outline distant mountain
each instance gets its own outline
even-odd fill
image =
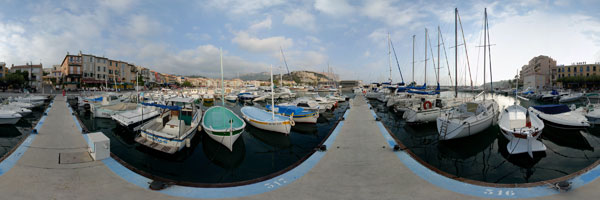
[[[294,71],[289,74],[283,74],[283,80],[292,80],[300,84],[314,84],[317,82],[327,82],[332,81],[332,79],[321,73],[314,72],[310,71]],[[240,79],[245,80],[261,80],[265,81],[270,80],[270,73],[266,72],[261,72],[257,73],[253,73],[240,75]],[[279,81],[279,74],[274,74],[274,79]]]

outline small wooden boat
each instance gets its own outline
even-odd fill
[[[546,146],[542,142],[537,140],[540,136],[544,127],[544,122],[534,114],[532,110],[528,110],[520,105],[515,104],[504,109],[501,113],[499,119],[499,126],[503,135],[510,141],[507,145],[507,149],[510,154],[518,154],[527,152],[533,159],[533,152],[546,150]]]
[[[265,130],[287,134],[289,134],[292,126],[294,125],[294,121],[290,117],[284,116],[278,114],[274,114],[258,108],[250,106],[244,106],[241,110],[244,119],[250,124],[258,128]]]

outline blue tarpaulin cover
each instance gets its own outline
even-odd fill
[[[557,114],[569,112],[571,111],[569,107],[566,105],[558,104],[554,104],[556,105],[543,105],[533,106],[533,108],[537,110],[546,114]]]
[[[280,113],[284,115],[289,116],[293,113],[296,116],[306,115],[314,113],[314,111],[307,111],[300,107],[294,106],[279,106],[277,105],[274,107],[278,108],[278,112],[276,113]],[[271,105],[266,105],[267,110],[271,110]]]
[[[159,104],[151,103],[142,103],[142,105],[149,106],[159,107],[160,108],[172,110],[181,110],[181,107],[179,106],[171,106]]]

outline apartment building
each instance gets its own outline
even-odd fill
[[[41,63],[38,65],[34,65],[30,63],[29,64],[21,65],[11,65],[10,71],[11,73],[20,72],[27,72],[28,74],[29,81],[28,85],[33,88],[40,89],[41,89],[42,85],[43,77],[43,68]]]
[[[530,88],[538,90],[549,89],[555,86],[555,82],[557,78],[556,61],[550,57],[541,55],[531,59],[528,64],[523,66],[520,73],[520,78],[524,85],[524,88]]]
[[[556,67],[558,71],[558,78],[568,77],[575,76],[585,76],[585,77],[589,76],[600,75],[600,62],[597,62],[592,64],[588,64],[585,62],[576,62],[578,63],[573,63],[570,65],[561,65]]]

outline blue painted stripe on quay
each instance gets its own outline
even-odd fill
[[[259,194],[275,190],[291,183],[303,176],[319,162],[326,152],[321,152],[317,151],[304,162],[287,172],[268,180],[247,185],[223,188],[202,188],[182,186],[172,186],[160,191],[161,193],[173,196],[192,198],[230,198],[241,197]],[[131,183],[143,188],[147,189],[151,180],[136,173],[123,166],[111,157],[103,160],[103,163],[116,174]],[[331,146],[335,140],[335,139],[343,127],[344,121],[341,120],[329,137],[324,143],[324,145]],[[347,109],[345,115],[350,111]]]
[[[0,176],[2,175],[11,169],[17,162],[27,150],[35,138],[37,134],[29,134],[25,140],[20,144],[14,152],[1,162],[0,163]],[[42,116],[34,128],[39,131],[46,118],[46,116]],[[52,100],[50,104],[51,106],[54,100]],[[47,111],[49,110],[48,108]]]
[[[487,198],[530,198],[547,196],[560,193],[558,191],[549,187],[549,185],[544,185],[532,187],[504,188],[489,187],[476,185],[454,180],[439,174],[422,165],[411,157],[410,155],[403,151],[394,152],[397,156],[412,172],[431,183],[439,187],[452,191],[463,194]],[[570,180],[572,184],[573,189],[583,186],[597,179],[600,175],[600,166],[596,166],[596,167],[585,173]],[[394,139],[381,122],[377,122],[381,133],[384,137],[389,145],[392,147],[397,144]],[[375,115],[374,111],[371,112]]]

